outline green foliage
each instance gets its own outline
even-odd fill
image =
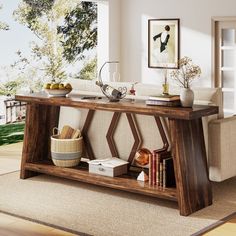
[[[24,136],[24,130],[25,124],[23,123],[18,123],[14,124],[0,125],[0,145],[5,145],[13,143],[16,143],[22,141]]]
[[[83,2],[78,4],[76,8],[70,12],[66,14],[65,19],[64,25],[58,27],[58,31],[59,35],[63,35],[62,43],[63,49],[63,54],[67,61],[71,62],[77,59],[80,60],[84,58],[83,53],[87,50],[93,49],[97,44],[97,4],[93,2]]]
[[[19,6],[19,7],[14,13],[14,15],[18,18],[17,20],[21,21],[21,23],[25,24],[27,27],[33,31],[35,31],[37,27],[38,19],[44,15],[44,14],[48,14],[52,8],[53,5],[55,1],[53,0],[22,0],[22,1]]]
[[[32,58],[28,59],[24,56],[20,50],[19,49],[16,53],[17,55],[17,59],[11,66],[12,71],[8,77],[9,77],[9,81],[13,82],[13,81],[17,82],[16,87],[13,92],[9,95],[13,95],[18,91],[22,89],[24,90],[28,90],[28,92],[36,92],[41,90],[43,85],[45,82],[44,76],[42,76],[42,72],[40,67],[42,63],[41,64],[37,63],[35,64],[38,66],[34,66],[33,61],[35,60]],[[15,76],[13,75],[16,74]]]
[[[9,25],[7,23],[0,21],[0,30],[9,30]],[[2,9],[2,5],[0,5],[0,11]]]
[[[40,0],[42,1],[36,0],[23,0],[24,3],[28,6],[29,6],[27,11],[25,11],[25,15],[24,17],[27,23],[28,28],[35,30],[37,23],[37,19],[41,17],[46,13],[46,14],[50,12],[54,3],[54,0]]]
[[[4,22],[0,22],[0,30],[9,30],[9,26]]]
[[[31,91],[37,90],[45,82],[51,80],[58,82],[64,81],[67,77],[66,68],[68,67],[68,63],[85,58],[84,53],[89,50],[94,48],[97,43],[97,7],[96,3],[86,2],[79,2],[72,0],[21,0],[17,10],[14,13],[15,19],[22,24],[28,27],[40,40],[36,42],[31,42],[31,56],[27,58],[22,56],[21,51],[17,52],[19,57],[12,67],[20,72],[18,76],[22,80],[27,81]],[[82,78],[91,79],[96,76],[96,61],[87,64],[81,71],[78,77]],[[63,20],[64,20],[64,24],[62,25]]]
[[[86,63],[79,73],[79,75],[75,77],[76,79],[91,80],[92,80],[96,78],[97,66],[97,58],[95,58]]]
[[[16,61],[11,65],[12,68],[16,68],[16,66],[18,70],[21,71],[25,69],[27,65],[31,64],[30,63],[29,60],[25,57],[23,57],[22,53],[19,49],[16,53],[17,57],[18,57]]]
[[[0,84],[0,95],[4,95],[7,96],[11,95],[15,95],[17,90],[23,83],[21,80],[17,79],[15,80],[5,82],[7,83]]]
[[[30,6],[30,10],[27,19],[28,22],[32,21],[36,18],[40,17],[44,14],[42,13],[48,13],[52,8],[55,1],[55,0],[23,0],[26,4]]]
[[[41,41],[37,43],[33,42],[31,45],[33,62],[38,62],[41,69],[44,73],[44,77],[46,77],[50,80],[61,81],[65,79],[66,75],[65,71],[66,63],[62,56],[63,50],[61,43],[62,36],[57,34],[57,28],[62,19],[66,13],[72,8],[73,4],[63,4],[64,1],[60,0],[53,1],[51,0],[42,1],[34,0],[35,1],[24,0],[19,6],[17,10],[14,13],[15,18],[22,24],[27,26]],[[32,60],[28,61],[32,62]]]

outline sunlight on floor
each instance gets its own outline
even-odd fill
[[[20,165],[22,150],[23,143],[21,142],[17,143],[8,145],[0,146],[0,175],[15,171],[17,171],[20,169]]]
[[[57,229],[44,225],[29,221],[20,218],[5,214],[1,213],[0,214],[0,235],[9,236],[49,236],[47,235],[54,236],[73,236],[76,234],[74,234]]]

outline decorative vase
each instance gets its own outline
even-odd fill
[[[194,98],[194,94],[192,90],[189,88],[181,88],[180,95],[180,99],[182,107],[192,107],[193,105]]]

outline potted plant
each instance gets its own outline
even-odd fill
[[[194,98],[194,94],[192,90],[191,91],[190,86],[192,82],[195,78],[199,78],[200,74],[201,74],[201,70],[199,66],[193,63],[191,58],[185,56],[181,59],[179,61],[179,69],[175,70],[173,70],[170,74],[171,78],[175,80],[181,87],[180,95],[181,105],[184,107],[192,107]]]

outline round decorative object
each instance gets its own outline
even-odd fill
[[[73,90],[71,89],[45,89],[46,93],[51,97],[61,97],[65,96],[71,92]]]
[[[193,91],[189,88],[181,88],[180,92],[180,96],[181,106],[184,107],[192,107],[193,105],[194,99],[194,95]]]
[[[149,162],[149,154],[151,154],[151,150],[150,152],[149,150],[145,148],[142,148],[138,150],[135,155],[134,159],[136,164],[141,165],[139,166],[144,166],[148,164]]]

